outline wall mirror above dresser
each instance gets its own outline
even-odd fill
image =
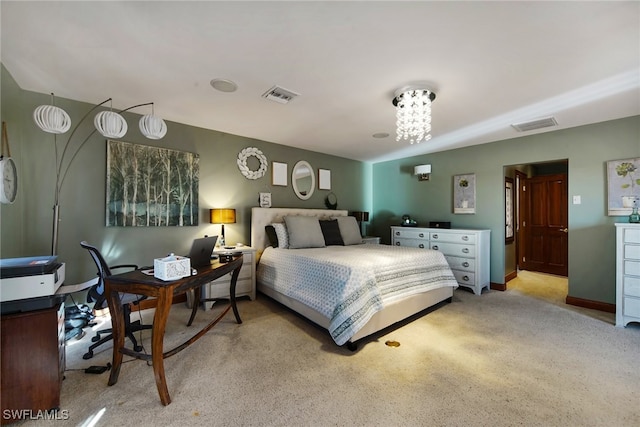
[[[315,175],[313,169],[309,163],[305,161],[298,161],[295,165],[292,171],[292,183],[293,189],[297,197],[303,200],[309,199],[313,193],[315,188]]]

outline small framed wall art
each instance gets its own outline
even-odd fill
[[[287,186],[288,184],[287,163],[282,163],[273,161],[272,164],[272,185],[277,186]]]
[[[454,214],[475,214],[476,194],[476,181],[475,174],[471,173],[469,174],[454,175],[453,180],[453,190]]]
[[[321,190],[331,190],[331,172],[330,170],[322,169],[318,169],[318,189]]]
[[[607,161],[607,178],[608,192],[607,196],[608,200],[607,207],[609,216],[627,216],[631,213],[634,206],[640,207],[640,158],[632,158],[628,159]]]

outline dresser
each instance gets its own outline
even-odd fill
[[[616,223],[616,327],[624,327],[631,322],[640,322],[640,224]]]
[[[256,297],[256,250],[250,247],[245,246],[230,250],[218,249],[214,250],[214,254],[241,252],[243,253],[243,264],[236,283],[236,297],[247,296],[254,301]],[[203,286],[202,293],[202,298],[229,298],[229,289],[231,278],[231,273]],[[211,302],[204,302],[205,309],[210,309],[214,303]]]
[[[449,229],[433,228],[395,227],[391,228],[392,238],[392,245],[414,247],[441,251],[445,256],[459,285],[472,289],[476,295],[481,295],[482,288],[490,289],[490,230]]]

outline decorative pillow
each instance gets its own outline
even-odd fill
[[[344,245],[340,232],[337,220],[320,220],[319,222],[325,241],[325,245]]]
[[[359,226],[354,216],[345,216],[343,217],[335,217],[338,223],[342,239],[345,246],[347,245],[362,244],[363,242]]]
[[[325,240],[317,217],[303,216],[285,216],[284,218],[288,234],[289,244],[289,249],[306,248],[310,248],[325,247]]]
[[[275,229],[273,225],[268,225],[266,226],[265,227],[265,232],[272,247],[277,248],[278,246],[278,238]]]
[[[281,223],[275,223],[271,224],[274,228],[278,242],[278,247],[285,249],[289,248],[288,233],[285,224]]]

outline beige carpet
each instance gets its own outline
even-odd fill
[[[68,411],[69,419],[57,421],[30,420],[21,425],[78,426],[105,408],[97,426],[133,425],[146,426],[192,425],[223,426],[640,426],[640,326],[636,324],[624,329],[575,309],[512,289],[505,292],[489,291],[480,296],[458,289],[452,302],[404,326],[367,343],[354,353],[335,346],[326,332],[306,322],[262,295],[255,301],[242,300],[239,306],[244,323],[236,326],[231,315],[191,347],[164,361],[172,403],[165,408],[160,404],[151,367],[137,360],[123,364],[118,384],[107,387],[108,374],[86,375],[81,369],[92,364],[107,364],[112,351],[107,347],[88,362],[81,358],[90,336],[68,342],[66,379],[63,384],[61,409]],[[183,305],[173,307],[165,347],[186,339],[191,332],[183,326],[190,312]],[[213,312],[200,311],[196,320],[201,325],[213,316]],[[401,345],[395,348],[384,345],[386,340],[397,340]]]

